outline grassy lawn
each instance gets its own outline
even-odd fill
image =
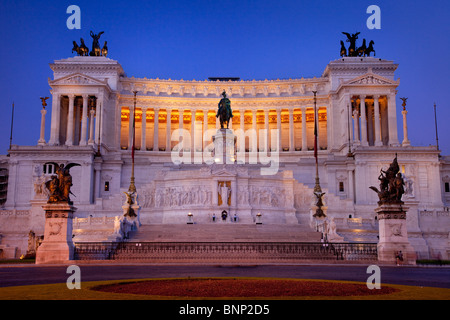
[[[8,287],[0,288],[0,299],[3,300],[169,300],[183,300],[210,299],[206,297],[180,297],[156,296],[121,293],[115,293],[103,292],[92,290],[92,288],[100,285],[113,284],[141,281],[149,281],[168,280],[166,279],[142,279],[134,280],[105,281],[81,282],[81,289],[68,289],[65,283],[55,284],[26,286]],[[281,296],[271,297],[255,297],[235,298],[231,297],[209,298],[214,300],[253,299],[275,300],[279,299],[284,300],[450,300],[450,289],[396,285],[381,285],[394,288],[401,290],[390,294],[377,295],[359,296],[298,296],[285,297]],[[337,285],[340,283],[362,284],[358,282],[340,281],[327,281]],[[306,280],[298,279],[288,279],[295,281],[311,281],[310,279]],[[210,279],[231,279],[229,278],[207,278]],[[243,280],[250,278],[232,278],[236,280],[242,279]],[[322,282],[325,280],[313,280]]]

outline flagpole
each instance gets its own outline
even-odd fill
[[[132,163],[131,174],[129,190],[127,190],[131,193],[135,193],[136,191],[135,183],[134,168],[134,160],[135,140],[135,124],[136,104],[136,97],[137,91],[133,91],[134,95],[134,99],[133,118],[133,128],[132,132],[133,136],[132,143],[132,153],[131,151]]]
[[[316,174],[314,192],[318,192],[321,193],[322,191],[320,185],[318,167],[318,158],[317,141],[318,137],[317,130],[317,120],[318,114],[316,108],[316,95],[317,91],[313,91],[314,97],[314,153],[316,169]]]
[[[437,150],[439,150],[438,135],[437,121],[436,108],[436,103],[434,103],[434,108],[435,122],[435,126],[436,142],[436,146]]]
[[[12,108],[11,124],[10,137],[9,150],[11,150],[12,144],[13,128],[14,111],[14,103],[13,101]],[[9,157],[9,153],[8,151],[8,155]]]

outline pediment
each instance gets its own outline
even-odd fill
[[[211,173],[213,176],[218,177],[235,177],[237,174],[236,169],[232,168],[232,167],[225,165],[221,164],[223,165],[212,165],[214,166],[218,166],[220,167],[212,168]]]
[[[343,85],[389,85],[398,86],[399,84],[399,80],[394,81],[379,75],[370,72],[355,78],[343,83]]]
[[[79,73],[74,73],[76,74],[72,74],[53,80],[49,79],[49,84],[52,85],[78,85],[99,86],[108,86],[107,81],[107,79],[101,80]]]

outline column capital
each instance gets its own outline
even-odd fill
[[[146,106],[142,106],[141,109],[142,112],[148,112],[146,111],[150,108]]]
[[[89,94],[82,94],[83,99],[88,99],[89,98]]]
[[[363,95],[359,95],[360,100],[365,100],[366,96],[364,93]]]
[[[73,100],[75,98],[75,94],[67,94],[68,98],[71,100]]]
[[[381,95],[379,94],[374,94],[373,97],[373,99],[378,100],[379,99]]]

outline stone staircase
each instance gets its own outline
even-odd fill
[[[136,231],[132,231],[129,236],[129,241],[138,242],[237,242],[320,242],[321,234],[312,230],[309,226],[299,225],[293,225],[263,224],[259,225],[253,224],[226,223],[218,222],[207,224],[165,224],[143,225]]]

